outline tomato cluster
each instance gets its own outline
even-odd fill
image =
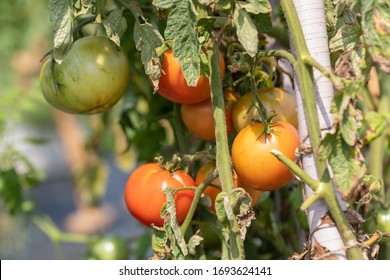
[[[293,177],[289,169],[270,153],[276,149],[294,161],[295,151],[301,142],[297,131],[297,119],[295,98],[282,88],[271,87],[264,89],[259,89],[255,98],[250,92],[240,96],[230,88],[224,89],[226,123],[227,135],[233,138],[231,153],[234,170],[233,174],[234,186],[243,188],[252,198],[252,207],[257,203],[263,191],[271,191],[282,187],[288,183]],[[169,186],[175,189],[186,188],[175,193],[174,199],[179,225],[183,222],[188,212],[194,196],[194,189],[188,188],[200,185],[213,171],[216,165],[212,161],[199,167],[194,181],[189,174],[181,170],[171,172],[160,164],[154,163],[145,164],[136,169],[130,176],[127,182],[125,193],[125,201],[128,209],[133,216],[146,226],[162,226],[165,222],[161,216],[161,210],[166,200],[164,189]],[[179,62],[171,49],[163,54],[162,73],[159,83],[158,93],[173,102],[181,104],[181,117],[184,124],[190,133],[200,139],[207,141],[215,141],[215,130],[214,117],[210,92],[209,79],[205,76],[201,75],[196,86],[188,86],[181,69]],[[211,198],[212,205],[207,209],[215,214],[215,199],[221,191],[221,184],[218,177],[211,185],[206,187],[203,193]],[[258,100],[262,103],[268,116],[273,116],[268,124],[260,123]],[[219,52],[221,77],[225,72],[225,63],[221,52]]]

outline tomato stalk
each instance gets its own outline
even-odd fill
[[[54,223],[49,217],[32,216],[32,221],[38,228],[48,236],[53,243],[56,255],[60,258],[62,258],[63,254],[60,244],[63,242],[77,243],[84,244],[90,242],[91,236],[79,234],[69,233],[62,232]]]
[[[330,73],[312,58],[308,48],[299,18],[294,4],[292,0],[282,0],[281,5],[286,17],[296,54],[296,61],[294,68],[301,95],[304,117],[303,124],[307,126],[307,132],[301,128],[301,120],[300,123],[300,132],[304,131],[309,135],[309,139],[313,152],[312,156],[315,162],[315,170],[320,182],[318,189],[314,189],[314,197],[309,198],[309,202],[305,204],[305,207],[313,207],[312,216],[311,230],[316,227],[322,216],[321,211],[324,215],[328,208],[335,222],[341,238],[350,259],[362,259],[363,257],[360,248],[356,248],[357,241],[347,222],[333,186],[327,167],[326,161],[319,160],[318,150],[321,140],[321,128],[319,116],[317,109],[315,85],[313,81],[313,66],[323,71],[322,75],[327,75],[331,77]],[[334,250],[339,250],[339,244],[336,242],[327,244],[332,246]],[[321,243],[321,234],[317,231],[312,234]],[[326,114],[324,122],[327,127],[330,127],[329,121]],[[311,190],[306,187],[306,191],[310,196]],[[334,232],[336,241],[338,239],[336,232]],[[312,218],[317,214],[317,221]],[[296,101],[301,101],[298,97]],[[310,158],[311,156],[307,156],[306,159]],[[323,201],[318,200],[322,197]],[[332,94],[328,97],[332,98]],[[301,137],[304,137],[301,133]]]
[[[220,66],[218,52],[218,44],[215,37],[212,39],[214,47],[209,49],[210,80],[211,96],[215,126],[216,144],[216,165],[221,183],[222,191],[230,194],[234,188],[230,152],[228,144],[225,113],[222,83],[220,77]],[[243,241],[241,239],[239,235],[232,234],[229,236],[230,250],[231,254],[229,254],[231,259],[244,259]],[[237,226],[237,221],[235,220],[235,226]]]
[[[192,203],[185,219],[180,228],[183,235],[184,236],[188,229],[189,225],[190,225],[195,212],[202,194],[207,187],[208,186],[219,176],[216,172],[212,172],[197,188],[196,186],[194,197]]]
[[[258,96],[255,76],[255,72],[257,63],[257,56],[255,56],[253,60],[253,63],[251,67],[250,74],[250,78],[251,90],[253,99],[253,103],[257,110],[258,110],[261,120],[261,121],[264,125],[264,139],[266,139],[269,131],[269,127],[268,122],[266,109],[262,103],[262,102]],[[250,109],[249,107],[248,112]],[[258,106],[255,105],[257,104]]]

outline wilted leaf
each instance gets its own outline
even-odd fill
[[[366,169],[362,155],[358,147],[348,145],[344,140],[340,132],[333,134],[327,134],[323,140],[319,149],[320,157],[324,160],[328,160],[334,175],[335,182],[340,192],[345,199],[359,186],[360,181],[363,177],[365,175]]]
[[[254,218],[254,214],[250,206],[251,202],[250,196],[241,188],[235,188],[230,195],[223,191],[218,194],[215,201],[216,214],[219,221],[228,233],[232,233],[239,234],[242,240],[245,240],[246,231],[249,226]]]
[[[161,211],[161,216],[164,220],[164,228],[168,238],[169,242],[168,246],[171,250],[173,256],[175,260],[184,259],[188,254],[188,250],[187,245],[183,236],[179,225],[177,221],[175,201],[174,200],[173,190],[170,186],[163,190],[166,197],[167,202]]]
[[[188,243],[188,248],[189,252],[191,255],[195,255],[196,253],[196,247],[200,245],[204,238],[201,236],[197,234],[194,234],[190,239]]]
[[[158,85],[161,74],[161,63],[155,49],[161,46],[163,42],[163,39],[161,35],[155,27],[148,23],[142,23],[136,21],[134,29],[134,39],[136,47],[141,53],[141,60],[144,65],[145,72],[151,79],[156,90],[158,87]]]
[[[243,9],[237,4],[233,14],[233,24],[235,25],[237,32],[237,36],[239,41],[251,57],[253,57],[257,54],[259,41],[258,36],[258,32],[256,27],[246,10]]]
[[[385,131],[388,126],[389,122],[389,120],[387,120],[386,116],[380,113],[374,112],[368,112],[364,117],[364,137],[367,142],[370,142],[381,136]]]
[[[390,73],[390,20],[389,22],[390,14],[390,5],[389,1],[381,0],[374,0],[366,1],[360,0],[361,10],[363,35],[370,53],[373,59],[385,73]]]
[[[193,10],[192,10],[190,1],[184,0],[177,0],[174,7],[169,14],[167,22],[167,26],[165,32],[165,39],[174,41],[172,47],[174,56],[178,58],[184,76],[189,86],[194,86],[197,84],[200,74],[200,59],[199,55],[200,49],[200,45],[197,36],[195,27],[196,19]]]
[[[73,41],[72,33],[73,23],[73,8],[70,1],[56,0],[50,0],[48,7],[52,12],[50,20],[54,22],[54,45],[53,54],[54,58],[57,63],[61,63],[68,50],[70,49]]]
[[[346,24],[345,24],[338,29],[335,35],[331,38],[329,43],[330,51],[332,52],[343,51],[348,50],[354,48],[358,45],[360,44],[361,29],[357,22]]]
[[[120,46],[120,39],[125,32],[127,28],[127,23],[126,19],[122,16],[123,10],[121,9],[117,9],[113,11],[112,11],[107,18],[103,20],[103,25],[110,40],[112,40],[116,45]]]

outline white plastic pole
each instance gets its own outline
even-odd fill
[[[330,60],[326,27],[324,4],[323,0],[293,0],[302,28],[307,46],[311,56],[321,64],[326,70],[331,70],[331,65]],[[308,215],[309,227],[311,235],[311,242],[315,240],[322,246],[335,253],[341,259],[346,259],[346,255],[341,237],[337,229],[334,225],[325,224],[320,220],[328,210],[326,204],[321,200],[317,200],[308,210]],[[317,97],[316,98],[317,107],[319,114],[320,127],[323,135],[332,127],[332,118],[330,112],[331,103],[334,96],[333,86],[330,80],[321,74],[318,70],[314,69],[313,72],[315,83]],[[310,144],[308,133],[300,91],[296,80],[295,82],[295,91],[297,98],[297,105],[300,137],[303,144]],[[312,177],[316,179],[318,178],[315,166],[315,162],[312,154],[307,154],[302,156],[302,162],[304,170]],[[307,186],[305,186],[306,197],[310,195],[313,191]],[[345,209],[345,204],[341,206]]]

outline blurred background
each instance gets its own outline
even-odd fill
[[[136,161],[133,149],[127,149],[125,140],[118,126],[117,118],[110,115],[83,117],[65,114],[55,110],[43,99],[39,84],[39,74],[42,63],[41,59],[51,50],[53,29],[48,8],[48,0],[37,1],[27,0],[1,0],[0,5],[0,145],[0,191],[6,199],[0,201],[0,259],[79,259],[88,258],[86,241],[79,241],[83,236],[113,234],[123,237],[129,242],[134,239],[149,240],[150,233],[129,215],[123,201],[123,191],[128,176]],[[136,247],[130,258],[143,257],[144,252],[138,251]],[[66,233],[61,241],[57,240],[58,232]],[[117,125],[109,125],[113,129],[108,132],[104,129],[112,122]],[[149,246],[144,244],[145,252]],[[113,153],[115,149],[121,153]]]

